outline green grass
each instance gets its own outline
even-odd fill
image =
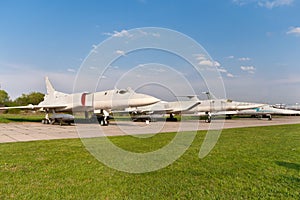
[[[21,113],[19,114],[0,114],[0,123],[18,122],[41,122],[41,121],[45,116],[45,114],[43,113]]]
[[[93,158],[85,149],[79,139],[27,142],[0,144],[0,199],[298,199],[300,190],[300,125],[284,125],[278,126],[231,129],[224,130],[216,146],[210,154],[202,160],[197,157],[206,132],[200,131],[190,148],[182,157],[166,168],[153,172],[142,174],[130,174],[110,169]],[[165,144],[174,137],[174,133],[157,134],[154,138],[142,139],[130,137],[111,137],[113,142],[127,149],[138,152],[146,152],[157,148]]]

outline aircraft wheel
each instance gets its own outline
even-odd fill
[[[104,119],[106,118],[102,116],[101,117],[97,117],[97,119],[100,125],[103,126],[108,126],[109,122],[109,121]]]
[[[211,123],[211,117],[208,117],[207,122],[207,123]]]
[[[270,115],[268,118],[268,120],[272,120],[272,116]]]
[[[107,121],[103,119],[101,125],[102,126],[108,126],[108,121]]]
[[[100,125],[103,126],[105,125],[104,119],[102,117],[99,121]]]
[[[103,126],[108,126],[109,122],[107,120],[103,120]]]

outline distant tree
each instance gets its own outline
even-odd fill
[[[45,95],[39,92],[33,92],[29,94],[21,94],[23,95],[19,97],[14,101],[15,105],[22,106],[24,106],[30,104],[36,105],[40,103],[42,101],[43,101],[44,96]]]
[[[10,102],[10,98],[8,94],[5,90],[0,90],[0,105],[5,106]]]

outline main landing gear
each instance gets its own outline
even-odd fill
[[[211,113],[209,112],[205,113],[207,114],[207,120],[206,118],[205,122],[210,123],[211,123],[212,117]]]
[[[171,121],[176,122],[177,120],[178,119],[174,117],[174,113],[173,115],[171,112],[170,117],[167,118],[166,121]]]
[[[93,121],[95,120],[102,126],[108,126],[109,124],[109,113],[105,110],[99,110],[99,111],[95,113],[95,112],[93,113],[92,118],[89,118],[92,119]],[[88,117],[88,113],[86,111],[85,115],[86,119],[89,119]]]

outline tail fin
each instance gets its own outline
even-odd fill
[[[208,91],[207,92],[203,92],[203,94],[206,94],[209,101],[210,100],[216,99],[216,98],[213,94]]]
[[[186,96],[191,100],[196,101],[200,101],[199,100],[197,95],[189,95],[191,96]]]
[[[50,82],[48,77],[45,77],[46,88],[47,90],[47,94],[50,94],[55,92],[55,90],[52,85],[51,82]]]

